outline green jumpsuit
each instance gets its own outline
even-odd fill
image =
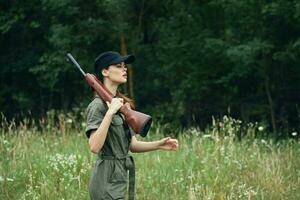
[[[98,154],[98,159],[95,164],[90,180],[89,190],[91,199],[96,200],[125,199],[128,179],[128,170],[129,172],[129,200],[134,200],[134,185],[135,179],[134,162],[132,157],[128,155],[128,152],[131,139],[134,134],[133,130],[129,127],[123,117],[120,113],[116,113],[113,118],[109,128],[105,142],[101,150]],[[97,129],[101,123],[105,114],[108,109],[107,105],[103,101],[99,96],[96,96],[92,102],[89,105],[87,109],[87,122],[86,133],[89,138],[90,132]]]

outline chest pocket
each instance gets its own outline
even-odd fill
[[[123,135],[122,139],[124,139],[123,143],[124,142],[129,143],[131,142],[131,136],[129,128],[125,120],[121,115],[117,114],[113,117],[111,124],[111,128],[119,135]]]
[[[111,132],[116,134],[118,135],[122,134],[120,135],[124,134],[124,123],[122,117],[120,115],[116,114],[116,116],[115,114],[112,120],[110,128]]]

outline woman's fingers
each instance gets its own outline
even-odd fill
[[[162,139],[163,145],[166,145],[167,149],[173,150],[175,151],[178,147],[178,141],[177,139],[173,139],[169,137],[165,137],[167,138]]]
[[[129,109],[131,109],[130,105],[127,101],[124,105]]]
[[[109,108],[112,112],[113,113],[115,114],[123,105],[123,100],[120,99],[122,98],[113,98],[111,102],[112,103],[108,103],[107,101],[107,104]]]
[[[170,139],[169,141],[171,145],[173,150],[176,150],[178,147],[178,140],[176,139]]]
[[[165,145],[163,144],[168,144],[168,142],[170,139],[170,137],[167,137],[162,139],[162,144]]]
[[[178,145],[178,140],[176,139],[172,139],[170,138],[167,142],[171,144],[175,144]]]
[[[113,98],[112,101],[112,103],[119,106],[123,106],[123,101],[125,101],[121,98]]]

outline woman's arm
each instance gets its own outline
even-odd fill
[[[100,125],[97,130],[92,131],[89,139],[89,143],[90,149],[93,153],[97,154],[98,153],[100,149],[102,149],[104,143],[107,136],[108,129],[112,120],[113,116],[113,114],[112,113],[107,111]]]
[[[178,142],[176,139],[172,139],[169,137],[161,139],[161,140],[149,142],[138,141],[135,136],[132,136],[132,138],[130,146],[130,151],[135,153],[152,151],[161,149],[162,150],[169,150],[176,151],[178,147]]]
[[[107,103],[109,108],[104,117],[100,125],[97,130],[92,131],[89,139],[89,143],[90,149],[93,153],[97,154],[102,148],[104,144],[105,140],[107,136],[108,130],[111,122],[114,115],[120,108],[123,104],[123,99],[119,98],[113,98],[111,104]]]

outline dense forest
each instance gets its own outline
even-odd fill
[[[10,119],[21,114],[36,117],[42,116],[51,109],[69,111],[76,109],[84,110],[92,97],[92,93],[82,76],[75,67],[67,63],[65,57],[66,53],[71,52],[86,72],[93,72],[94,59],[102,52],[112,50],[125,54],[135,54],[136,62],[129,66],[130,76],[127,85],[122,88],[123,92],[135,99],[138,110],[154,115],[155,119],[185,126],[195,125],[204,126],[211,121],[212,116],[219,117],[227,114],[244,121],[262,122],[274,133],[281,134],[282,130],[287,130],[285,134],[299,130],[300,121],[300,2],[295,0],[185,0],[146,1],[142,0],[40,0],[23,1],[7,0],[0,3],[0,84],[0,112]]]

